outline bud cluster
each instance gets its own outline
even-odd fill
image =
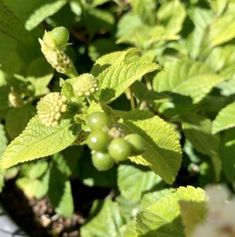
[[[45,96],[38,102],[37,107],[37,113],[40,120],[45,126],[53,126],[57,125],[61,118],[64,112],[65,113],[67,110],[67,105],[65,96],[64,96],[57,92],[52,92],[54,93],[50,93]]]

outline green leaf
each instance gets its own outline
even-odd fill
[[[5,151],[0,162],[0,167],[4,169],[8,168],[19,163],[32,160],[43,157],[51,155],[64,149],[72,143],[73,143],[80,128],[80,126],[72,124],[70,119],[62,120],[60,124],[54,127],[46,127],[40,123],[39,118],[35,117],[31,119],[26,128],[19,136],[12,141]]]
[[[54,161],[53,164],[50,170],[49,175],[49,187],[48,196],[52,204],[55,209],[56,213],[65,217],[69,218],[73,215],[74,209],[73,199],[71,185],[68,177],[64,173],[59,170],[58,165]]]
[[[235,102],[233,102],[225,107],[221,110],[220,110],[215,119],[213,122],[212,127],[212,132],[215,133],[231,128],[235,126]]]
[[[30,179],[35,179],[39,178],[46,172],[48,168],[48,164],[47,161],[43,160],[39,160],[39,161],[28,163],[23,164],[20,171],[23,176],[25,176]]]
[[[51,1],[46,1],[46,3],[42,5],[38,8],[30,15],[25,23],[25,27],[27,30],[31,30],[33,29],[43,21],[43,20],[59,11],[67,2],[66,0],[56,0],[58,1],[49,2]]]
[[[135,201],[139,201],[143,193],[150,190],[161,181],[160,177],[156,175],[153,171],[150,171],[145,169],[141,169],[132,165],[125,164],[123,165],[119,165],[118,170],[118,187],[120,191],[122,196],[123,196],[128,200],[135,202]],[[138,182],[135,181],[138,180]]]
[[[183,232],[183,228],[180,216],[180,207],[178,202],[183,200],[186,201],[194,201],[198,202],[205,201],[205,194],[203,190],[199,188],[195,188],[191,186],[181,187],[176,190],[176,191],[171,193],[167,193],[162,197],[154,203],[150,203],[148,207],[143,208],[136,216],[136,227],[138,236],[153,237],[170,237],[168,236],[180,237],[184,236]]]
[[[35,114],[35,108],[31,105],[26,105],[26,106],[18,108],[11,108],[8,112],[6,118],[6,128],[7,132],[11,139],[13,139],[19,135],[24,129],[29,121]]]
[[[176,132],[172,126],[157,116],[148,119],[140,120],[124,120],[124,124],[126,125],[131,132],[137,133],[141,135],[145,141],[146,145],[146,151],[142,154],[142,158],[147,161],[151,168],[167,182],[171,184],[174,180],[180,167],[181,161],[181,150],[178,136]],[[135,159],[133,156],[132,161]],[[138,162],[138,156],[137,159]]]
[[[7,142],[7,138],[5,132],[4,126],[1,124],[0,125],[0,160],[2,156],[2,155],[4,152],[6,148],[7,144],[8,140]]]
[[[27,34],[26,30],[24,29],[23,22],[20,21],[20,20],[15,14],[8,6],[7,3],[1,0],[0,3],[0,33],[5,35],[15,40],[20,40],[21,42],[26,39],[25,38]]]
[[[16,184],[24,193],[28,198],[35,198],[39,199],[43,197],[47,193],[48,187],[47,183],[42,181],[38,179],[31,179],[27,177],[22,177],[17,179]]]
[[[191,235],[194,229],[197,225],[203,221],[206,213],[206,207],[205,202],[202,202],[203,200],[199,202],[187,201],[181,201],[179,202],[182,220],[184,226],[184,230],[186,237],[192,236]]]
[[[177,93],[182,95],[191,97],[194,103],[198,103],[209,93],[211,89],[219,83],[223,78],[214,73],[204,64],[200,62],[196,62],[188,60],[178,60],[174,62],[167,64],[165,70],[158,73],[154,79],[153,84],[154,89],[158,92],[163,92],[167,91]]]
[[[221,162],[219,154],[219,149],[220,137],[217,135],[212,135],[211,130],[212,124],[210,120],[199,116],[198,116],[194,115],[189,115],[186,122],[186,120],[185,120],[182,125],[183,126],[183,130],[186,137],[194,147],[199,152],[208,156],[211,157],[214,166],[216,179],[219,180],[221,169]]]
[[[174,1],[169,1],[162,5],[161,6],[158,10],[157,12],[157,16],[158,20],[164,24],[166,28],[167,31],[172,33],[173,34],[179,33],[181,29],[182,29],[184,20],[186,16],[186,11],[183,3],[182,3],[178,0],[172,0]]]
[[[235,38],[235,18],[234,13],[227,13],[222,16],[214,20],[215,21],[211,24],[209,32],[209,39],[212,47],[220,45],[229,41]]]
[[[120,236],[120,227],[122,226],[123,222],[118,204],[114,202],[109,199],[106,199],[99,213],[95,216],[86,224],[82,226],[81,231],[81,236],[88,237],[115,237]]]
[[[234,156],[235,152],[235,129],[233,128],[234,129],[227,130],[222,137],[221,143],[220,146],[220,154],[222,162],[223,170],[224,173],[227,179],[232,183],[235,181],[235,160]]]
[[[132,84],[137,80],[140,80],[144,75],[157,69],[158,69],[158,65],[154,63],[144,62],[141,59],[137,61],[129,64],[123,63],[115,64],[111,66],[98,75],[97,79],[99,80],[100,92],[100,99],[102,102],[109,103],[118,97]]]

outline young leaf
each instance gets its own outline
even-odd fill
[[[221,109],[213,122],[212,127],[212,132],[215,133],[222,131],[226,129],[231,128],[235,126],[235,102],[234,102]]]
[[[81,236],[88,237],[115,237],[120,236],[120,227],[122,226],[123,222],[122,218],[118,204],[114,202],[109,199],[106,199],[99,213],[86,224],[81,228]]]
[[[37,116],[31,119],[26,128],[19,136],[12,141],[5,151],[0,162],[0,167],[4,169],[8,168],[19,163],[32,160],[43,157],[51,155],[62,150],[74,142],[78,133],[80,126],[72,124],[70,119],[62,120],[60,124],[54,127],[45,127],[39,120]]]
[[[140,200],[142,194],[147,191],[154,187],[154,185],[157,185],[161,180],[162,179],[153,172],[154,171],[143,169],[141,169],[132,165],[125,164],[123,165],[119,165],[118,170],[118,186],[122,196],[123,196],[128,200],[130,200],[134,202]],[[138,182],[135,181],[138,180]]]
[[[154,117],[142,120],[124,120],[124,124],[133,132],[141,135],[145,141],[146,145],[146,151],[142,154],[142,158],[146,160],[150,167],[152,169],[166,181],[166,182],[171,183],[173,182],[179,169],[181,162],[181,150],[178,136],[176,132],[171,125],[166,122],[159,117],[155,115]],[[136,157],[132,157],[132,161],[134,161]],[[138,156],[137,159],[137,164],[138,162]]]
[[[115,64],[111,66],[98,75],[97,79],[99,80],[100,92],[100,99],[102,102],[109,103],[118,97],[132,84],[137,80],[141,79],[143,75],[156,70],[157,68],[158,70],[158,65],[154,63],[144,62],[141,59],[137,61],[132,63],[123,63]]]
[[[167,91],[170,92],[174,92],[182,95],[191,97],[194,103],[198,103],[209,93],[211,89],[219,83],[223,78],[214,73],[204,64],[200,62],[195,62],[188,60],[181,59],[176,61],[172,63],[167,64],[165,70],[158,73],[154,79],[153,84],[154,89],[158,92],[163,92]]]

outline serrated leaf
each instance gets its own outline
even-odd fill
[[[235,127],[235,102],[233,102],[225,107],[221,110],[220,110],[215,119],[213,122],[212,127],[212,131],[213,133],[217,133],[226,129],[228,129],[234,127]]]
[[[26,128],[20,135],[11,142],[5,151],[0,162],[0,167],[4,169],[8,168],[19,163],[28,161],[47,156],[51,155],[62,150],[71,144],[76,138],[76,136],[80,128],[80,126],[72,124],[69,119],[62,120],[60,124],[54,127],[45,127],[39,120],[37,116],[31,119]]]
[[[223,167],[223,171],[227,179],[232,183],[235,181],[235,156],[234,158],[235,150],[235,128],[229,130],[227,130],[222,137],[221,143],[220,146],[220,154],[222,162]]]
[[[211,24],[209,32],[209,38],[212,47],[217,46],[221,44],[225,43],[231,40],[235,37],[235,18],[234,13],[228,13],[218,18]]]
[[[182,223],[180,217],[180,208],[178,202],[183,200],[186,201],[205,201],[205,194],[202,189],[195,188],[190,186],[186,186],[188,187],[178,189],[174,192],[168,193],[161,198],[155,203],[150,203],[149,206],[143,209],[137,214],[136,219],[136,227],[138,236],[153,237],[167,237],[171,236],[180,237],[184,236]]]
[[[115,64],[111,66],[98,75],[97,79],[99,80],[100,91],[100,95],[99,96],[101,101],[107,103],[109,103],[118,97],[132,84],[137,80],[141,79],[143,75],[144,75],[157,69],[158,69],[158,65],[154,63],[144,62],[141,60],[135,61],[137,62],[127,64],[123,62],[118,64]]]
[[[42,5],[38,8],[30,15],[25,23],[25,27],[27,30],[31,30],[33,29],[38,25],[46,18],[54,14],[64,6],[67,2],[66,0],[59,0],[51,2],[49,1]]]
[[[157,174],[161,176],[166,182],[171,183],[173,182],[180,167],[181,161],[181,150],[178,136],[176,132],[171,125],[166,122],[159,117],[155,116],[148,119],[132,121],[130,120],[124,120],[124,124],[129,128],[131,132],[137,133],[141,135],[145,141],[146,145],[146,151],[142,155],[143,159],[144,159],[150,164],[150,168],[154,170]]]
[[[209,93],[211,89],[219,83],[223,78],[214,73],[204,64],[200,62],[196,62],[188,60],[178,60],[174,62],[167,64],[165,71],[158,73],[154,79],[153,84],[154,89],[158,92],[163,92],[167,91],[177,93],[182,95],[191,97],[194,103],[198,103]]]
[[[118,187],[120,191],[122,196],[124,197],[128,200],[135,202],[135,201],[139,201],[143,193],[149,190],[159,183],[161,181],[160,177],[156,175],[153,171],[150,171],[145,169],[141,169],[132,165],[129,165],[125,164],[123,165],[119,165],[118,170],[118,176],[117,174],[118,180],[117,179],[118,185]],[[135,181],[138,180],[138,182]]]
[[[99,213],[95,216],[86,224],[82,226],[81,231],[81,236],[88,237],[115,237],[120,236],[120,228],[123,224],[123,222],[118,205],[118,204],[114,202],[107,198],[104,202],[103,206]]]

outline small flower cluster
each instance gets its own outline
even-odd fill
[[[50,93],[45,96],[38,102],[37,107],[37,113],[40,120],[45,126],[53,126],[57,125],[61,118],[64,112],[65,113],[67,110],[67,106],[66,99],[64,96],[57,92],[52,92],[54,93]]]
[[[215,187],[208,187],[207,192],[209,197],[208,208],[208,212],[206,220],[201,224],[197,226],[191,237],[235,237],[235,199],[229,200],[229,194],[225,187],[221,186]]]
[[[74,77],[74,82],[72,86],[73,86],[74,94],[78,96],[87,96],[87,97],[91,95],[97,91],[99,90],[98,83],[97,79],[91,74],[87,73],[85,73],[75,78]]]

